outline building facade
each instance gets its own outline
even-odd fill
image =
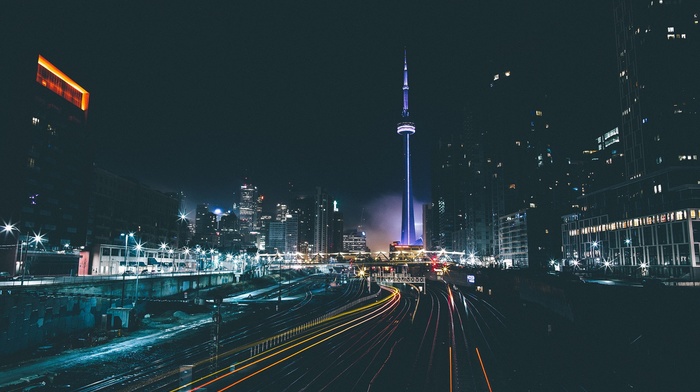
[[[698,55],[700,26],[698,2],[666,1],[641,2],[616,0],[614,9],[621,121],[620,132],[625,170],[624,181],[582,196],[580,214],[566,216],[562,229],[563,255],[565,267],[584,268],[602,273],[632,276],[653,276],[684,281],[697,281],[700,267],[697,257],[697,220],[700,203],[700,105],[700,75],[696,72],[700,63]]]

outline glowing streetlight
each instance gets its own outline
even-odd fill
[[[22,236],[19,228],[14,224],[6,222],[3,222],[3,227],[1,231],[2,233],[14,235],[15,230],[17,233],[17,238],[19,250],[19,260],[21,267],[21,285],[23,285],[26,272],[26,254],[23,258],[23,254],[32,242],[35,244],[35,249],[38,249],[38,246],[43,244],[45,239],[43,234],[34,232],[33,236],[25,235],[24,242],[21,238]]]
[[[132,307],[135,309],[138,297],[138,292],[139,278],[140,274],[138,270],[139,264],[140,264],[139,259],[141,250],[143,249],[143,246],[141,242],[137,243],[135,247],[136,253],[136,262],[137,268],[136,275],[135,292],[134,299]]]
[[[15,231],[19,232],[19,228],[17,228],[14,224],[3,221],[3,228],[1,232],[6,234],[7,235],[8,233],[11,234]]]
[[[137,273],[137,275],[139,271],[138,270],[140,267],[140,254],[143,248],[143,244],[140,242],[135,245],[136,257],[136,263],[135,261]]]
[[[119,234],[125,238],[125,251],[124,255],[125,267],[125,271],[128,270],[129,266],[128,261],[128,241],[131,236],[132,239],[134,235],[133,231],[129,233],[123,233]]]
[[[20,251],[19,258],[22,268],[22,272],[24,272],[24,263],[22,260],[22,248],[23,244],[21,241],[20,231],[18,227],[12,223],[4,222],[2,232],[6,236],[9,234],[13,236],[15,231],[18,233],[17,240],[17,248],[18,246]],[[22,285],[23,283],[23,273],[22,275]],[[15,252],[18,250],[15,248]],[[15,273],[16,271],[16,265],[15,267]]]
[[[163,258],[165,253],[167,249],[167,243],[163,242],[162,242],[159,247],[159,248],[161,252],[161,262],[160,260],[161,266],[163,262]]]
[[[188,247],[184,247],[183,249],[183,253],[185,257],[186,264],[187,266],[187,262],[189,259],[190,253],[190,249]],[[177,271],[177,266],[176,269]]]

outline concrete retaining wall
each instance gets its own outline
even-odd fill
[[[189,295],[192,299],[194,291],[236,282],[234,274],[215,274],[211,275],[161,276],[135,277],[130,276],[119,280],[53,285],[27,286],[20,287],[4,286],[0,287],[0,346],[6,356],[40,347],[53,338],[62,337],[95,328],[109,308],[122,306],[122,297],[125,304],[132,304],[138,291],[138,301],[167,297],[172,297],[184,299]]]

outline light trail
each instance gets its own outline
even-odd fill
[[[171,392],[181,391],[183,388],[196,384],[222,372],[228,372],[190,390],[194,391],[221,380],[233,374],[281,354],[298,346],[307,343],[324,335],[340,329],[340,331],[331,335],[267,366],[247,376],[221,390],[225,390],[240,383],[309,349],[315,346],[352,329],[381,315],[397,304],[400,300],[400,291],[393,287],[383,287],[384,289],[392,292],[391,295],[375,303],[369,304],[362,307],[344,312],[323,321],[325,323],[360,312],[376,308],[372,312],[362,316],[364,318],[359,322],[355,319],[336,326],[330,329],[291,344],[292,342],[285,343],[277,350],[271,353],[263,353],[259,354],[261,357],[231,372],[228,367],[207,375],[178,388],[171,390]],[[245,346],[230,350],[223,355],[230,355],[236,352],[248,349],[264,342],[283,336],[285,334],[279,334],[274,337],[258,341]],[[251,360],[255,358],[255,356],[248,359]],[[249,360],[241,362],[244,363]],[[286,345],[287,347],[281,348]]]
[[[477,355],[480,362],[482,371],[484,375],[489,391],[492,392],[492,390],[489,379],[484,366],[478,347],[477,346],[476,351]]]

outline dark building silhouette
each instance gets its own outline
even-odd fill
[[[330,249],[331,239],[332,207],[331,198],[327,191],[321,187],[316,187],[316,191],[314,201],[313,230],[313,245],[312,254],[327,254]]]
[[[89,146],[90,131],[88,123],[89,92],[51,62],[40,55],[24,56],[4,53],[13,63],[3,70],[4,90],[2,117],[0,121],[2,136],[0,147],[4,163],[0,170],[2,189],[0,197],[0,218],[5,222],[14,224],[19,231],[15,235],[1,236],[0,240],[6,245],[18,242],[17,235],[24,236],[41,235],[43,239],[40,244],[33,244],[42,249],[51,250],[80,249],[88,245],[87,224],[92,164],[92,150]],[[14,248],[5,246],[0,271],[14,271]]]
[[[197,245],[210,248],[213,247],[218,246],[217,231],[218,227],[217,216],[209,210],[209,205],[205,203],[201,204],[198,204],[196,208],[195,229],[195,234],[193,240],[194,241],[193,245]]]
[[[333,208],[331,224],[331,232],[330,239],[329,252],[333,253],[342,252],[343,250],[343,236],[344,230],[343,213],[337,208],[337,204],[334,200],[333,204]]]
[[[466,102],[461,131],[440,139],[433,155],[433,200],[427,211],[432,226],[427,232],[433,250],[443,249],[475,256],[485,263],[501,263],[506,266],[535,267],[543,266],[549,257],[559,257],[561,250],[560,224],[562,215],[570,211],[575,194],[567,179],[568,161],[557,157],[553,143],[553,128],[549,122],[547,111],[547,95],[525,75],[506,69],[493,74],[488,81],[473,89],[479,99]],[[521,242],[528,248],[539,252],[524,251],[516,263],[511,259],[512,249],[524,247]],[[512,217],[529,217],[520,220]]]
[[[314,214],[314,197],[306,194],[299,194],[291,201],[289,208],[290,215],[297,221],[297,251],[305,254],[310,252],[313,244],[314,244],[314,228],[313,224]]]
[[[654,276],[684,280],[700,280],[700,161],[700,119],[699,115],[700,81],[697,70],[700,65],[700,39],[700,4],[696,1],[664,1],[642,2],[619,0],[614,2],[614,12],[621,118],[620,135],[625,166],[625,181],[586,194],[580,199],[581,213],[566,216],[562,231],[564,256],[567,266],[634,276]]]
[[[92,189],[90,193],[90,209],[88,238],[92,251],[97,251],[101,244],[123,244],[120,234],[132,232],[143,244],[147,244],[152,247],[164,243],[171,247],[178,247],[179,236],[187,236],[187,222],[183,221],[178,215],[181,205],[181,195],[176,193],[172,194],[167,194],[154,190],[135,180],[122,177],[108,171],[95,167],[93,171],[92,184]]]

